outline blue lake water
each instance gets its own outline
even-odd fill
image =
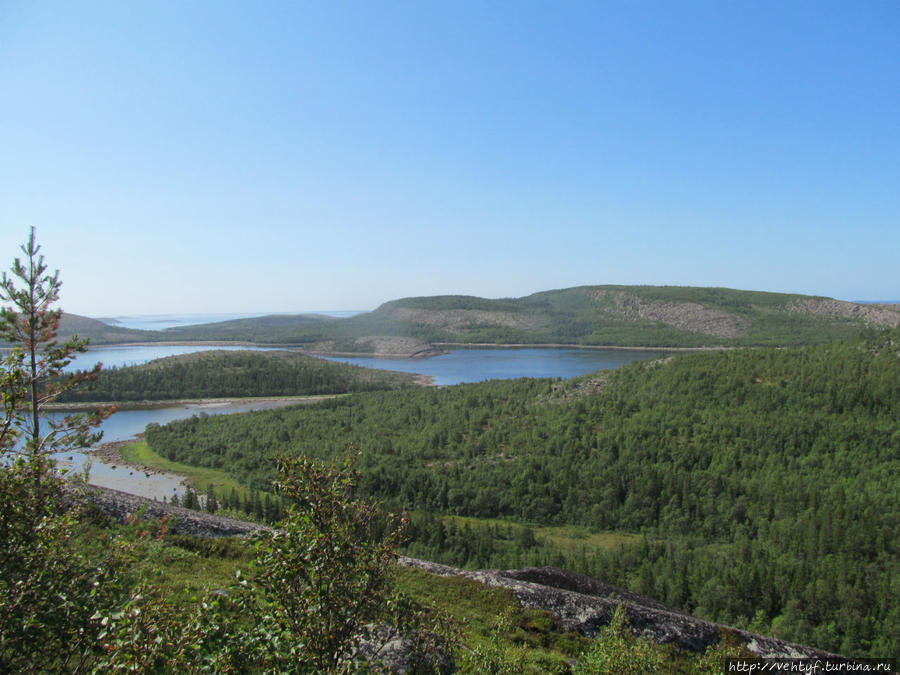
[[[243,350],[247,349],[262,350],[270,350],[275,348],[237,346],[181,345],[147,344],[145,345],[122,345],[102,346],[89,349],[86,353],[78,355],[67,368],[68,371],[92,368],[96,363],[101,362],[105,368],[118,367],[141,364],[160,358],[209,350]]]
[[[664,351],[543,348],[486,348],[482,349],[457,349],[441,355],[424,359],[402,359],[363,357],[327,357],[328,359],[368,367],[429,375],[433,377],[436,385],[449,385],[493,379],[509,379],[523,377],[560,377],[566,379],[598,370],[618,368],[634,361],[665,356]]]
[[[89,483],[160,500],[165,496],[170,498],[174,494],[181,496],[184,490],[180,477],[167,474],[145,473],[127,466],[119,466],[106,464],[84,453],[72,451],[53,455],[59,466],[67,471],[79,473],[89,466]],[[189,405],[149,410],[124,410],[116,413],[102,423],[103,442],[128,440],[143,432],[149,423],[163,424],[195,415],[214,415],[240,413],[276,407],[284,403],[258,401],[250,403],[220,403]],[[64,413],[53,412],[47,416],[54,421],[59,421],[64,417]]]

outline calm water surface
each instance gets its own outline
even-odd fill
[[[184,490],[181,477],[168,474],[148,474],[130,467],[109,465],[81,452],[57,453],[54,457],[61,468],[78,473],[82,472],[86,466],[90,467],[89,480],[91,484],[123,491],[149,498],[161,500],[163,496],[182,495]],[[127,410],[119,411],[103,422],[99,429],[104,432],[103,442],[128,440],[143,432],[149,423],[163,424],[195,415],[214,415],[239,413],[276,407],[285,403],[274,401],[259,401],[251,403],[207,404],[188,405],[148,410]],[[63,417],[64,413],[51,413],[47,416],[58,421]]]
[[[493,379],[509,379],[521,377],[553,377],[570,378],[602,369],[614,369],[635,361],[666,356],[665,352],[641,350],[605,350],[549,348],[487,348],[483,349],[457,349],[441,355],[424,359],[401,359],[362,357],[327,357],[332,360],[368,367],[431,375],[436,385],[449,385]]]
[[[251,349],[259,351],[273,350],[278,348],[266,347],[190,345],[178,345],[151,344],[147,345],[124,345],[102,346],[89,349],[86,353],[77,355],[66,370],[71,371],[92,368],[97,362],[101,362],[105,368],[130,366],[142,364],[160,358],[210,350],[242,350]]]

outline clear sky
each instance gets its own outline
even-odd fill
[[[0,2],[0,264],[6,269],[33,225],[50,265],[61,270],[64,310],[90,315],[369,309],[396,297],[452,293],[511,298],[553,288],[602,283],[722,286],[872,300],[900,299],[900,1],[791,1],[441,2],[236,2],[216,1]]]

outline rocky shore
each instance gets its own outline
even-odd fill
[[[123,441],[116,441],[103,443],[97,446],[84,450],[85,453],[97,458],[101,462],[112,465],[127,465],[149,473],[159,473],[157,470],[139,465],[135,465],[125,462],[121,455],[120,450],[124,447],[143,437],[143,434],[137,434],[135,438]]]
[[[238,404],[260,404],[260,409],[267,408],[282,407],[301,404],[313,404],[338,395],[336,394],[319,394],[315,395],[260,397],[203,398],[185,399],[170,399],[154,401],[102,402],[79,402],[51,403],[46,405],[46,410],[65,412],[80,412],[93,411],[100,407],[115,406],[117,410],[139,410],[181,407],[212,408]]]

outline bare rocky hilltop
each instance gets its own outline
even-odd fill
[[[577,632],[589,637],[596,636],[600,628],[609,624],[617,607],[623,604],[633,633],[645,639],[651,639],[660,644],[674,644],[683,649],[700,652],[717,643],[725,633],[739,640],[752,652],[762,658],[841,658],[834,654],[706,621],[674,609],[650,598],[583,575],[551,567],[510,570],[466,570],[401,556],[400,565],[419,568],[440,576],[463,576],[489,585],[510,588],[523,606],[548,611],[557,619],[560,630]]]
[[[702,287],[652,286],[584,286],[536,293],[522,298],[489,299],[459,295],[412,297],[387,302],[373,311],[342,319],[312,315],[275,315],[154,331],[130,331],[72,315],[64,315],[63,333],[70,328],[98,343],[134,341],[215,342],[300,346],[315,353],[415,357],[435,356],[443,346],[482,345],[526,345],[604,347],[711,348],[753,346],[795,346],[848,338],[865,329],[891,328],[900,325],[900,304],[874,304],[847,302],[826,297]]]

